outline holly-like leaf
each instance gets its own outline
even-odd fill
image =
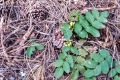
[[[98,64],[94,70],[95,74],[95,76],[98,76],[101,72],[101,66],[99,65]]]
[[[93,16],[96,18],[98,18],[99,17],[99,13],[97,9],[93,9],[92,12]]]
[[[96,62],[92,60],[86,60],[84,64],[87,68],[95,68],[97,66],[97,62]]]
[[[64,62],[63,66],[63,70],[67,73],[71,72],[70,71],[70,64],[69,66],[68,62]]]
[[[84,30],[82,30],[82,31],[78,33],[79,37],[84,38],[88,38],[88,33]]]
[[[97,62],[102,62],[104,60],[103,57],[98,54],[94,53],[92,55],[91,53],[91,58],[95,60]]]
[[[79,70],[74,70],[71,75],[71,80],[78,80],[79,72]]]
[[[64,52],[60,54],[60,58],[63,59],[65,59],[67,55],[68,54]]]
[[[64,23],[62,24],[63,28],[62,26],[61,30],[63,33],[65,38],[68,40],[70,39],[72,35],[72,31],[70,29],[70,25],[68,23]]]
[[[109,70],[109,65],[106,59],[105,61],[104,61],[100,64],[101,66],[102,72],[103,74],[107,74]]]
[[[33,46],[31,46],[27,48],[27,52],[26,53],[27,57],[32,57],[30,56],[34,53],[32,52],[35,51],[35,47]]]
[[[63,72],[63,68],[59,67],[57,68],[56,69],[54,74],[56,78],[60,78],[63,74],[64,70]]]
[[[79,52],[77,48],[71,46],[71,52],[75,54],[79,54]]]
[[[65,53],[71,50],[71,47],[70,46],[66,46],[62,48],[62,52],[66,52]]]
[[[85,71],[84,76],[88,78],[89,78],[95,75],[94,70],[91,70],[89,69]]]
[[[76,29],[74,29],[77,34],[79,34],[81,32],[82,28],[82,26],[77,22],[76,21],[75,26],[74,28]]]
[[[74,65],[73,58],[71,55],[68,55],[66,59],[66,60],[69,64],[72,69]]]
[[[63,65],[63,60],[61,59],[57,60],[56,60],[53,65],[56,67],[59,67]]]
[[[79,54],[83,57],[84,57],[89,54],[88,53],[86,50],[79,48],[78,51],[79,49]]]
[[[108,75],[110,76],[108,77],[113,77],[117,74],[116,69],[111,69],[111,70]]]

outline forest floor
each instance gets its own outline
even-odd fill
[[[102,36],[98,38],[94,38],[91,36],[87,39],[86,43],[88,42],[90,45],[89,51],[97,50],[101,48],[107,49],[111,52],[113,57],[117,59],[120,59],[120,0],[67,0],[0,0],[0,80],[57,80],[54,76],[55,66],[54,68],[53,63],[57,58],[58,60],[58,55],[61,51],[61,49],[63,45],[63,34],[62,36],[60,29],[62,21],[63,22],[68,22],[68,16],[71,10],[81,10],[79,11],[83,13],[87,11],[91,11],[92,9],[96,8],[100,11],[109,11],[108,22],[105,24],[106,28],[102,30],[99,30]],[[34,38],[34,41],[40,44],[44,45],[44,49],[39,51],[39,50],[34,51],[34,52],[30,58],[29,59],[26,55],[27,47],[31,46],[30,40]],[[65,74],[60,80],[70,80],[69,78],[69,74]],[[107,77],[104,75],[100,75],[97,80],[107,80]],[[80,77],[79,80],[82,80],[82,77]]]

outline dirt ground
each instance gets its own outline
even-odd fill
[[[80,10],[82,14],[95,8],[96,8],[100,11],[108,11],[109,13],[108,22],[104,25],[107,27],[103,30],[100,30],[101,36],[100,38],[93,38],[91,35],[89,39],[86,40],[91,44],[91,49],[89,49],[90,51],[97,48],[98,49],[103,48],[108,50],[112,53],[111,55],[115,58],[119,60],[120,52],[120,0],[0,0],[0,53],[0,80],[57,80],[54,76],[55,66],[54,68],[53,63],[57,58],[58,60],[58,55],[61,51],[61,49],[63,45],[63,36],[60,31],[61,23],[66,21],[67,23],[68,21],[68,16],[71,10]],[[26,48],[30,46],[30,40],[31,38],[35,39],[35,41],[43,45],[44,45],[44,49],[41,51],[35,51],[31,58],[27,58],[26,53]],[[98,80],[110,80],[107,75],[100,75],[99,77],[98,75]],[[69,74],[65,74],[60,80],[69,80]],[[79,80],[83,80],[81,75],[79,79]]]

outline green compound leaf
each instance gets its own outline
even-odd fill
[[[94,21],[92,24],[92,26],[96,28],[97,29],[101,29],[105,28],[105,24],[104,26],[101,22],[97,21]]]
[[[88,54],[89,53],[85,50],[80,48],[78,50],[80,55],[83,57],[86,57]]]
[[[107,74],[109,70],[109,65],[106,59],[105,61],[104,61],[100,64],[101,66],[102,72],[103,74]]]
[[[99,51],[100,55],[104,58],[106,58],[110,56],[110,52],[108,50],[102,49],[100,50]]]
[[[82,26],[77,22],[76,21],[75,25],[74,29],[75,27],[75,31],[78,35],[81,31],[82,29]]]
[[[74,66],[73,57],[70,55],[68,55],[66,59],[66,60],[69,64],[72,69]]]
[[[72,70],[71,79],[72,80],[78,80],[79,72],[79,70],[74,70],[73,72]]]
[[[66,46],[62,48],[62,52],[66,52],[65,53],[71,50],[71,47],[70,46]]]
[[[114,78],[114,80],[120,80],[120,78],[117,74]]]
[[[78,55],[79,53],[78,49],[74,47],[71,46],[71,52]]]
[[[104,60],[103,57],[98,54],[94,53],[92,55],[91,53],[91,58],[97,62],[102,62]]]
[[[83,57],[79,56],[77,56],[76,59],[75,59],[78,64],[84,65],[85,59]]]
[[[108,74],[109,77],[113,77],[117,74],[116,69],[112,69]]]
[[[84,74],[85,70],[85,67],[79,64],[77,64],[77,69],[81,72],[79,73]]]
[[[120,74],[120,66],[119,66],[115,68],[118,74],[119,72]]]
[[[95,75],[94,70],[91,70],[89,69],[85,71],[84,76],[88,78],[93,77]]]
[[[68,40],[70,39],[72,35],[72,31],[70,29],[70,25],[68,23],[64,23],[62,24],[63,28],[62,26],[61,30],[63,33],[65,38]]]
[[[84,30],[82,30],[79,34],[78,32],[79,37],[84,38],[88,38],[88,33]]]
[[[112,60],[113,60],[111,56],[107,57],[106,59],[108,63],[110,68],[111,68],[112,64]]]
[[[95,68],[97,66],[97,62],[96,62],[92,60],[86,60],[84,64],[87,68]]]
[[[60,58],[63,59],[65,59],[67,55],[68,54],[64,52],[60,54]]]
[[[94,17],[93,16],[90,12],[86,12],[85,16],[87,20],[91,23],[94,21]]]
[[[98,19],[98,21],[104,23],[108,22],[107,18],[106,18],[102,16],[101,15]]]
[[[63,60],[61,59],[57,60],[56,60],[53,65],[56,67],[59,67],[63,65]]]
[[[92,12],[93,16],[98,19],[99,15],[99,13],[97,9],[93,9]]]
[[[98,64],[94,70],[95,74],[95,76],[98,76],[101,72],[101,66],[99,65]]]
[[[27,52],[26,53],[27,57],[32,57],[30,56],[34,53],[32,52],[35,51],[35,47],[33,46],[31,46],[27,48]]]
[[[107,18],[109,14],[108,13],[107,11],[103,11],[105,12],[101,12],[100,15],[101,16]]]
[[[54,74],[56,78],[60,78],[63,74],[64,70],[63,72],[63,68],[59,67],[57,68],[56,69]]]
[[[69,66],[68,62],[64,62],[63,66],[63,70],[67,73],[71,72],[70,71],[70,64]]]

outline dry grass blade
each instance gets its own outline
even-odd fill
[[[0,21],[0,31],[1,39],[1,43],[4,55],[2,56],[5,56],[8,61],[9,61],[8,56],[6,52],[6,51],[3,40],[3,22],[4,18],[2,17]]]

